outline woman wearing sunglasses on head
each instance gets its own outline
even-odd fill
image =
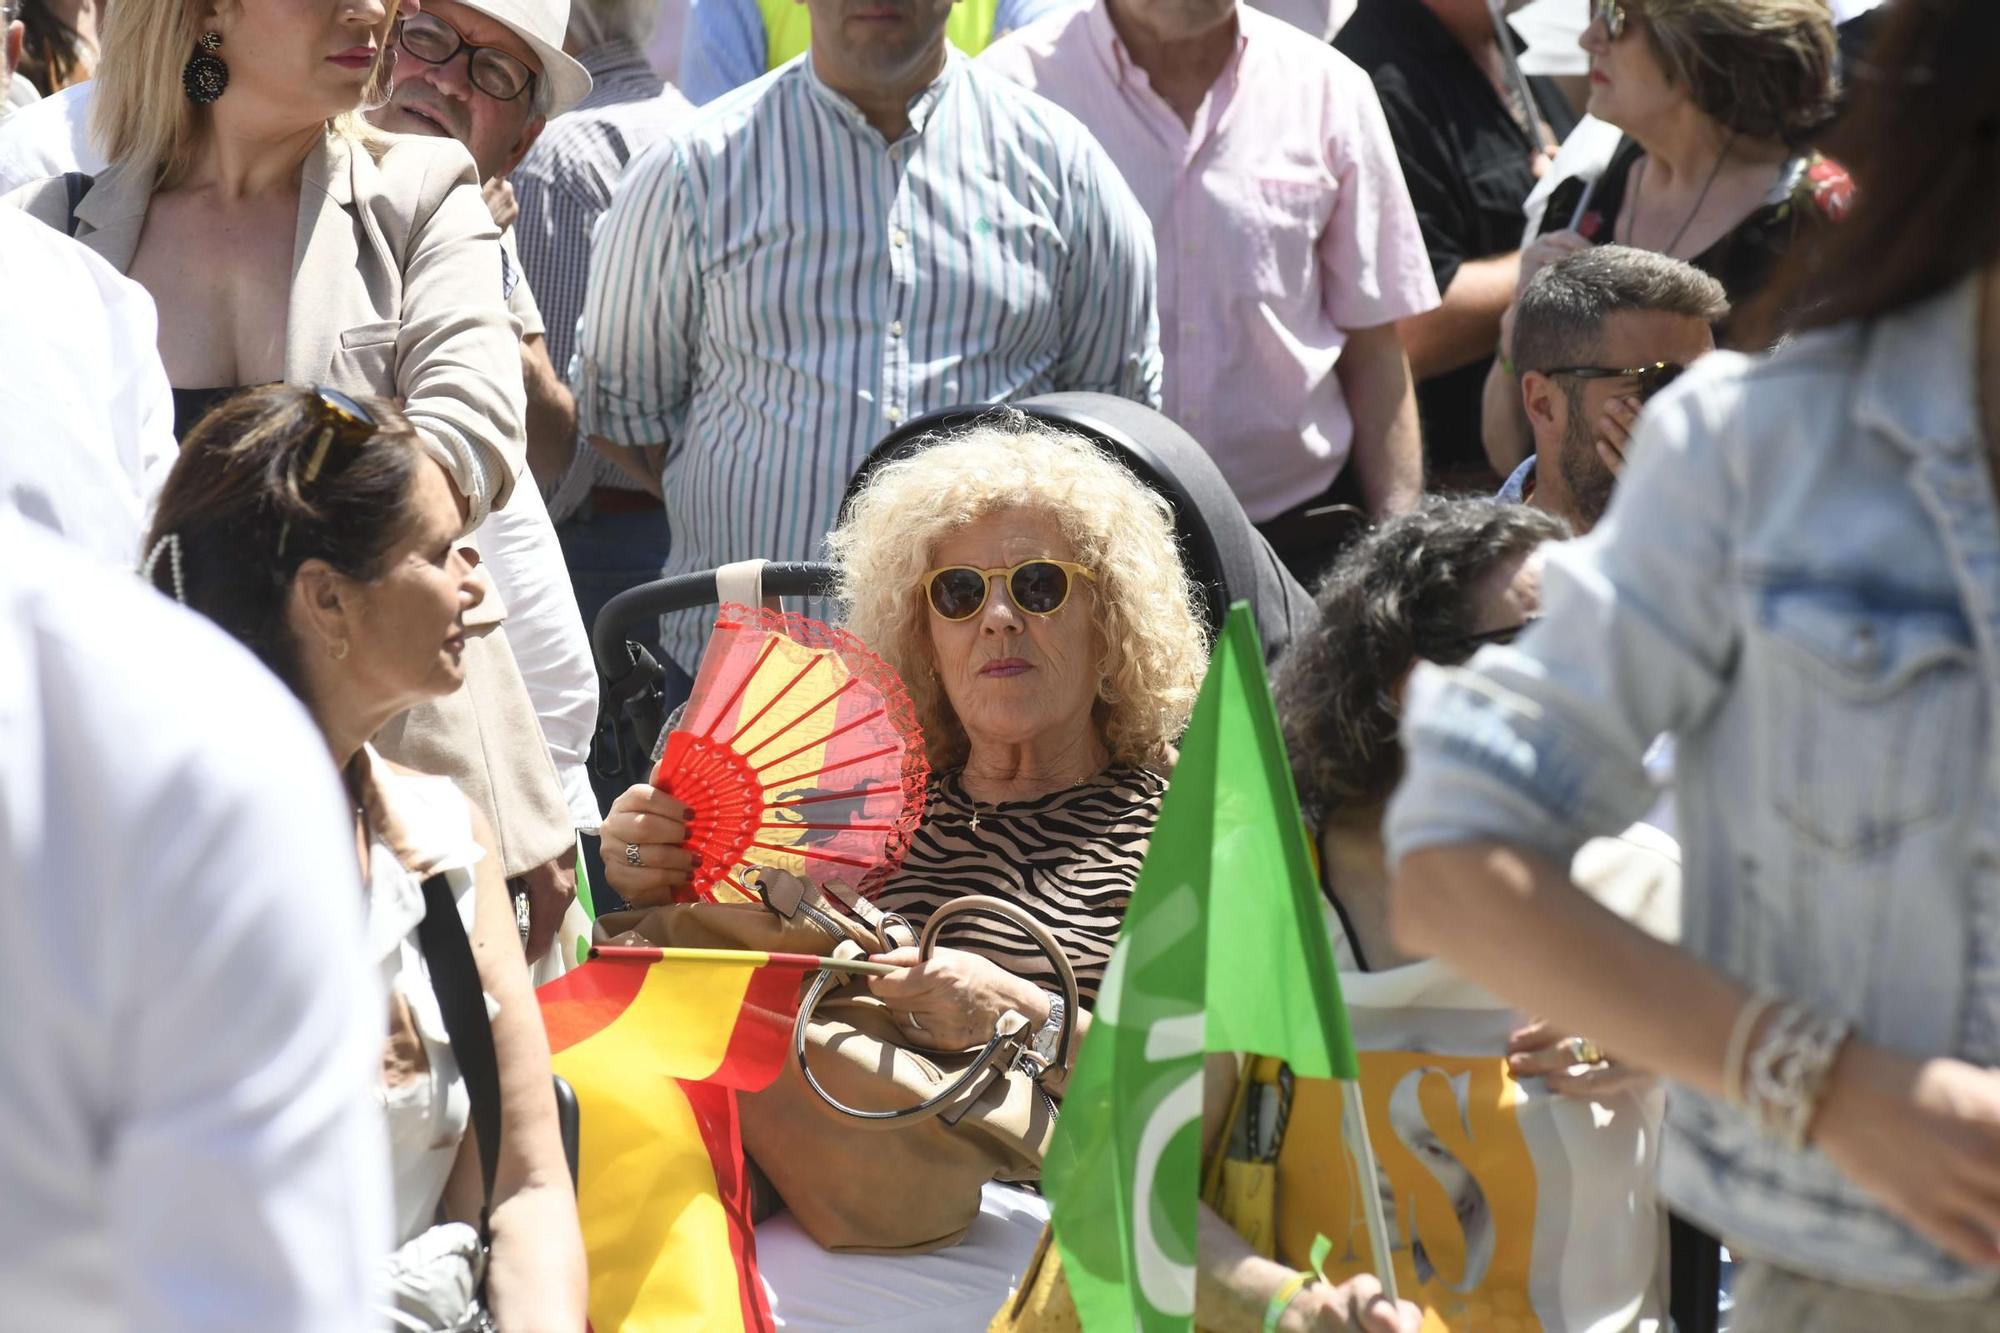
[[[235,636],[300,697],[322,730],[351,802],[354,846],[368,898],[369,937],[388,999],[380,1092],[393,1172],[400,1330],[460,1326],[418,1317],[420,1294],[447,1289],[476,1233],[432,1228],[436,1214],[476,1224],[484,1201],[480,1156],[469,1128],[477,1094],[433,978],[447,967],[424,935],[434,876],[445,876],[443,911],[455,906],[470,942],[477,989],[484,992],[498,1077],[498,1167],[491,1200],[491,1259],[484,1282],[489,1307],[506,1333],[579,1333],[583,1326],[584,1254],[556,1116],[548,1051],[489,826],[451,782],[390,764],[367,742],[388,718],[413,704],[454,693],[465,680],[466,617],[481,598],[471,562],[457,541],[462,502],[407,418],[380,401],[278,386],[237,395],[190,434],[157,502],[145,569],[152,583]]]
[[[1592,0],[1592,19],[1579,42],[1590,57],[1589,114],[1623,134],[1606,165],[1592,164],[1553,187],[1536,235],[1524,250],[1516,295],[1547,262],[1587,246],[1616,243],[1685,260],[1719,280],[1733,306],[1741,310],[1763,290],[1778,263],[1795,246],[1807,246],[1850,205],[1853,187],[1845,169],[1809,146],[1835,107],[1836,32],[1827,0]],[[1488,452],[1503,473],[1517,465],[1531,446],[1513,379],[1497,364],[1488,377],[1482,427]],[[1503,315],[1499,362],[1508,362],[1515,311]],[[1740,331],[1723,328],[1717,341],[1736,346]]]
[[[2000,7],[1987,0],[1896,0],[1831,145],[1855,173],[1858,203],[1816,262],[1787,269],[1749,319],[1793,334],[1766,358],[1712,353],[1647,408],[1622,499],[1592,535],[1547,557],[1544,619],[1536,633],[1452,672],[1419,671],[1402,729],[1409,774],[1390,812],[1394,937],[1558,1022],[1585,1023],[1605,1046],[1672,1079],[1662,1191],[1742,1260],[1731,1327],[1744,1333],[1987,1333],[2000,1325],[2000,574],[2000,83]],[[1676,802],[1686,872],[1680,949],[1642,937],[1573,890],[1564,860],[1579,840],[1628,819],[1652,797],[1640,756],[1661,732],[1678,740]]]
[[[321,384],[398,402],[425,447],[447,471],[469,533],[507,503],[526,464],[519,337],[502,302],[498,237],[465,148],[452,140],[392,137],[371,129],[358,114],[387,95],[397,0],[148,0],[109,9],[102,58],[92,84],[92,137],[108,165],[94,176],[57,177],[22,187],[6,200],[72,236],[147,289],[158,309],[158,347],[174,399],[175,435],[183,438],[205,412],[247,386]],[[393,721],[380,743],[392,755],[454,778],[492,822],[510,873],[539,870],[573,846],[575,823],[504,626],[501,598],[486,598],[467,646],[468,689]],[[545,536],[554,547],[546,518],[526,495],[476,540],[486,541],[497,566]],[[557,597],[523,595],[509,609],[545,658],[544,637],[559,638],[565,627],[550,614]],[[569,610],[566,587],[553,616]]]

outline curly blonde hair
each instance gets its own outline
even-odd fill
[[[1185,727],[1205,670],[1208,646],[1193,587],[1179,556],[1168,503],[1090,441],[1007,409],[878,469],[827,540],[837,566],[846,627],[901,672],[923,728],[930,762],[937,771],[960,766],[967,756],[968,739],[936,673],[929,630],[929,604],[920,583],[941,541],[970,522],[1012,508],[1046,513],[1057,522],[1079,561],[1095,572],[1097,623],[1105,648],[1104,683],[1092,714],[1114,763],[1158,767]]]

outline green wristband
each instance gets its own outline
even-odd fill
[[[1263,1333],[1275,1333],[1284,1312],[1302,1289],[1316,1277],[1311,1272],[1297,1272],[1281,1285],[1268,1304],[1263,1321]]]

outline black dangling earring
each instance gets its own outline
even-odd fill
[[[211,31],[203,34],[198,40],[198,51],[187,61],[183,71],[183,85],[188,100],[197,105],[208,105],[218,100],[225,90],[229,80],[229,70],[225,62],[215,53],[222,44],[221,34]]]

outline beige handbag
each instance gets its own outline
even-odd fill
[[[792,1057],[770,1088],[738,1098],[744,1150],[810,1236],[830,1251],[912,1254],[956,1244],[976,1218],[986,1182],[1037,1180],[1057,1115],[1024,1015],[1009,1012],[985,1046],[959,1052],[916,1048],[897,1026],[886,1005],[840,974],[820,971],[808,982],[794,1027]],[[606,932],[630,931],[652,943],[676,947],[723,947],[855,957],[912,943],[908,923],[856,902],[860,921],[831,905],[821,891],[789,875],[764,872],[755,881],[764,903],[679,905],[605,918]],[[1053,1067],[1069,1067],[1079,998],[1071,965],[1047,929],[1010,903],[982,896],[949,901],[932,915],[916,947],[927,957],[949,923],[976,918],[1014,925],[1041,949],[1058,978],[1065,1009]]]

